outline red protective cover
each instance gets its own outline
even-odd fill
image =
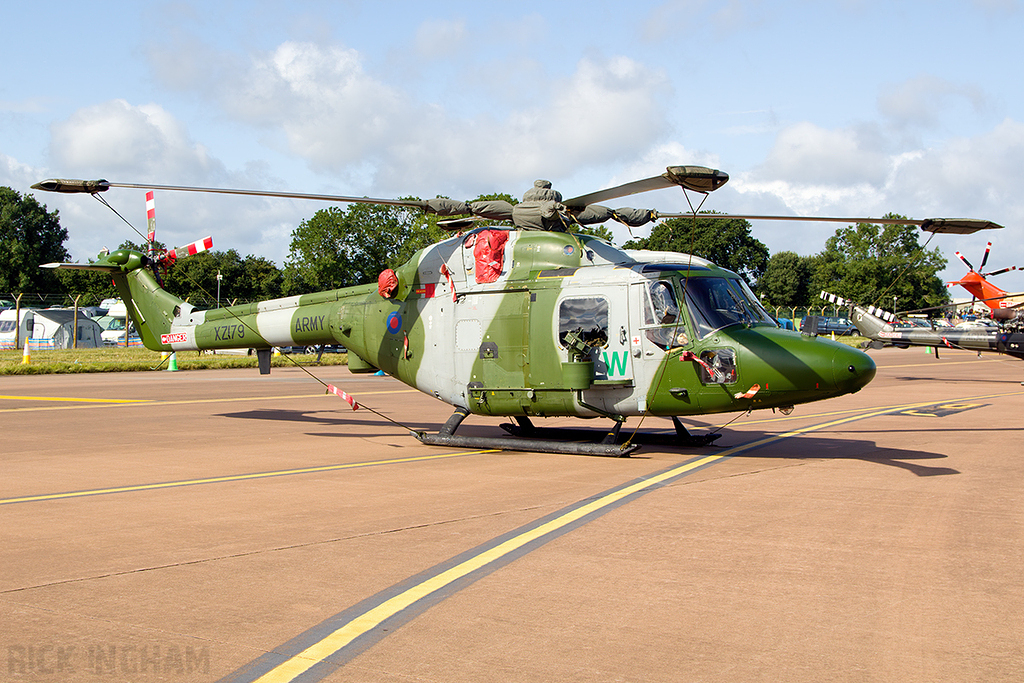
[[[396,273],[391,269],[386,269],[380,273],[378,280],[378,291],[381,296],[385,298],[391,298],[397,289],[399,283]]]
[[[508,239],[508,232],[501,230],[485,230],[477,233],[474,249],[476,283],[488,283],[496,281],[502,270],[505,245]]]

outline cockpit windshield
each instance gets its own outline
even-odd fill
[[[761,324],[777,325],[774,319],[766,312],[750,289],[742,280],[712,277],[704,278],[692,277],[685,280],[685,285],[687,306],[699,337],[703,338],[715,330],[737,323],[750,325]]]

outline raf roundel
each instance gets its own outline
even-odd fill
[[[387,315],[386,323],[387,331],[391,334],[396,334],[402,329],[402,318],[399,312],[395,311]]]

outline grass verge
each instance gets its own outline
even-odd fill
[[[53,374],[146,371],[167,370],[168,361],[161,358],[161,354],[144,348],[108,348],[93,349],[41,351],[32,352],[29,364],[24,364],[22,351],[0,350],[0,375]],[[192,351],[183,351],[176,354],[178,370],[194,370],[218,368],[257,368],[256,355],[248,356]],[[317,356],[299,354],[272,357],[272,367],[289,367],[297,363],[301,365],[313,365]],[[347,353],[330,354],[324,353],[319,365],[347,365]]]

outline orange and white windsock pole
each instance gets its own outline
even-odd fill
[[[146,192],[146,209],[148,228],[148,233],[147,237],[148,245],[148,254],[151,258],[154,253],[155,229],[155,200],[153,191]]]

